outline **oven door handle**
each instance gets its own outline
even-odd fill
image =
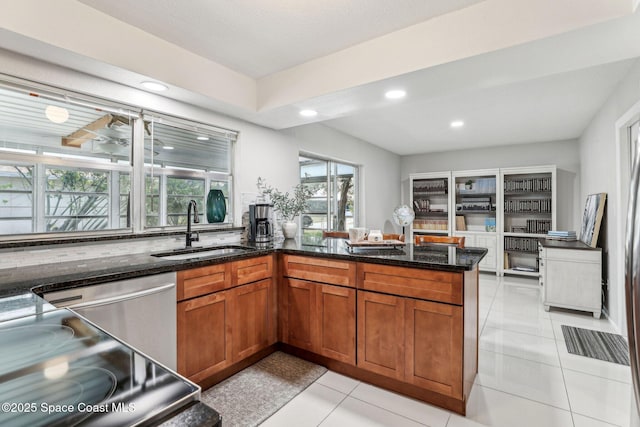
[[[139,298],[168,290],[175,287],[175,283],[172,283],[148,289],[139,291],[111,297],[84,302],[67,306],[64,308],[76,309],[99,306],[111,304],[133,299]]]

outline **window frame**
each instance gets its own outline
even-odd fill
[[[360,189],[360,166],[350,162],[328,158],[308,153],[300,152],[299,157],[305,158],[318,161],[325,163],[325,175],[316,177],[315,180],[322,182],[327,186],[327,197],[326,195],[327,204],[326,211],[327,227],[322,229],[300,227],[303,235],[306,230],[322,230],[327,231],[334,230],[336,226],[337,208],[337,191],[334,180],[340,176],[337,172],[338,165],[345,165],[353,168],[353,199],[354,207],[352,216],[353,220],[353,227],[359,226],[360,208],[360,201],[359,197]],[[301,169],[303,165],[299,162],[299,178],[301,183],[304,183]],[[301,216],[309,213],[307,209]],[[347,228],[345,223],[345,229]]]
[[[53,155],[44,154],[47,148],[39,147],[30,153],[2,150],[0,164],[8,166],[24,166],[33,168],[31,196],[32,200],[31,233],[0,234],[0,241],[31,240],[54,238],[71,238],[101,236],[116,236],[125,234],[143,234],[147,232],[181,230],[184,226],[166,226],[166,186],[160,186],[160,199],[165,211],[164,217],[160,212],[160,226],[146,227],[142,215],[146,215],[145,206],[144,177],[149,173],[153,176],[167,177],[172,176],[205,180],[205,192],[199,204],[199,213],[206,214],[206,198],[212,182],[225,182],[227,189],[227,222],[212,224],[201,223],[200,228],[226,228],[233,225],[233,215],[235,204],[233,189],[234,151],[239,132],[207,124],[183,119],[101,98],[83,95],[35,82],[30,82],[0,74],[0,87],[13,91],[20,92],[58,101],[64,100],[68,102],[70,97],[75,104],[130,117],[132,134],[128,162],[117,161],[96,157],[96,161]],[[45,170],[57,167],[75,170],[87,170],[106,171],[108,175],[107,195],[108,203],[107,212],[108,228],[82,231],[46,231],[45,202],[47,192]],[[156,165],[148,166],[144,164],[144,123],[150,116],[167,125],[187,130],[196,129],[220,139],[224,138],[228,141],[226,161],[228,172],[174,169]],[[124,200],[119,176],[124,173],[129,175],[129,212],[130,222],[128,227],[122,228],[121,204]],[[135,180],[142,178],[142,191],[134,189]]]

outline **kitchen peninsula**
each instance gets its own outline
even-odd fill
[[[243,253],[201,259],[169,260],[144,254],[56,264],[37,269],[0,269],[2,319],[7,322],[11,317],[38,316],[41,312],[60,311],[30,293],[32,288],[37,292],[89,285],[165,272],[184,272],[229,264],[233,279],[208,293],[204,298],[217,298],[216,294],[226,292],[230,295],[253,295],[240,289],[255,290],[260,297],[265,296],[265,322],[254,323],[264,329],[248,336],[237,328],[221,344],[235,344],[236,356],[196,379],[199,384],[206,386],[236,372],[257,357],[262,357],[279,348],[323,365],[331,369],[434,404],[464,414],[466,402],[477,371],[478,315],[477,307],[478,263],[486,253],[486,249],[473,248],[461,249],[443,246],[426,248],[408,245],[402,250],[348,253],[342,240],[327,240],[318,245],[304,245],[291,240],[271,248],[251,248]],[[252,259],[271,259],[271,273],[255,273]],[[242,309],[238,299],[229,308]],[[180,355],[180,328],[178,334],[178,351]]]

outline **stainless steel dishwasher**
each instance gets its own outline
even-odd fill
[[[106,331],[143,353],[172,369],[177,370],[176,277],[175,273],[159,274],[47,293],[42,296],[54,306],[68,308],[91,321]]]

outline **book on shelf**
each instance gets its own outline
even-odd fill
[[[496,219],[494,218],[485,218],[485,231],[490,232],[495,232],[496,230]]]
[[[515,271],[530,272],[538,272],[538,270],[537,269],[533,267],[521,266],[515,266],[511,269]]]
[[[467,230],[465,218],[463,215],[457,215],[456,218],[456,230],[461,231],[465,231]]]
[[[576,235],[576,231],[572,231],[554,230],[549,230],[547,234],[552,236],[565,237],[575,237]]]
[[[577,236],[575,231],[574,231],[549,230],[547,234],[546,238],[554,240],[573,241],[577,240]]]

